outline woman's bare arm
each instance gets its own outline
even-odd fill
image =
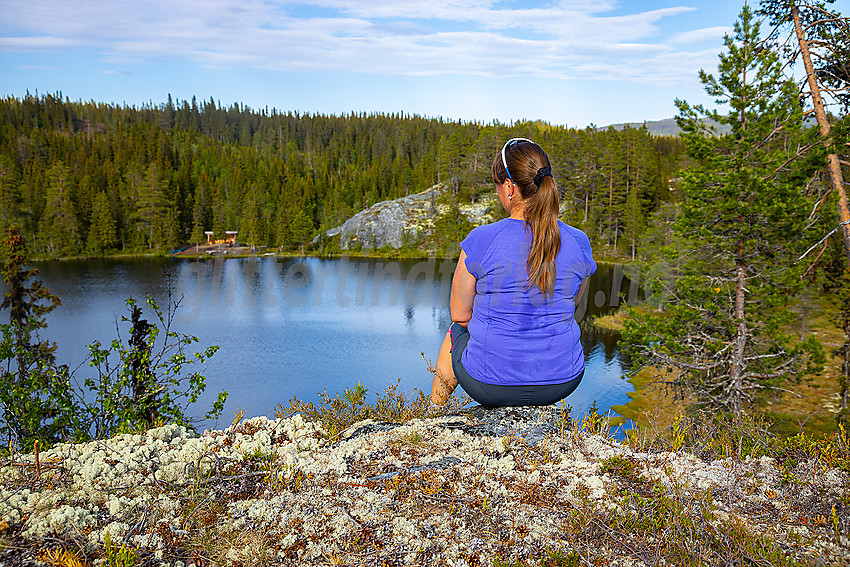
[[[583,280],[575,297],[575,302],[576,308],[581,300],[585,292],[589,282],[589,276]]]
[[[476,286],[476,280],[474,276],[468,272],[465,263],[466,255],[464,251],[461,251],[457,266],[453,278],[450,302],[450,309],[452,321],[466,328],[471,318]]]

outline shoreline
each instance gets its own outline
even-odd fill
[[[105,255],[83,255],[64,257],[46,257],[32,256],[31,261],[36,262],[102,260],[128,260],[150,258],[168,258],[201,260],[210,258],[239,259],[259,257],[298,258],[312,258],[327,259],[344,258],[398,260],[423,260],[432,258],[456,260],[460,254],[437,254],[426,251],[415,251],[394,252],[388,251],[373,252],[349,251],[329,252],[325,253],[312,251],[302,254],[297,251],[257,253],[217,254],[198,253],[188,254],[178,253],[172,254],[168,252],[160,253],[120,253]],[[609,266],[623,265],[631,261],[627,259],[604,257],[595,260],[597,264]]]

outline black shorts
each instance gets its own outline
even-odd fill
[[[513,406],[537,406],[553,404],[567,397],[577,388],[583,377],[584,370],[575,377],[566,382],[548,385],[522,385],[512,386],[488,384],[477,380],[469,375],[462,363],[461,358],[470,337],[468,330],[454,322],[450,328],[450,333],[452,346],[451,355],[454,374],[458,382],[466,393],[481,405],[490,407]]]

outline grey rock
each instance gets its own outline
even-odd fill
[[[350,440],[364,435],[368,435],[375,432],[388,431],[398,427],[402,424],[383,422],[375,422],[370,419],[356,423],[339,434],[340,441],[345,440]]]
[[[470,435],[496,437],[511,436],[534,446],[548,435],[561,433],[563,417],[561,408],[557,405],[543,406],[522,406],[493,408],[477,405],[458,412],[446,415],[438,420],[434,425],[447,429],[458,429]],[[402,425],[395,423],[366,421],[353,425],[340,435],[340,440],[348,440],[376,432],[392,430]]]
[[[368,478],[367,480],[382,480],[393,477],[403,472],[412,473],[420,472],[424,470],[434,470],[447,468],[453,465],[461,463],[461,460],[455,457],[448,456],[425,464],[407,468],[407,469],[383,473],[373,477]]]
[[[341,249],[350,249],[358,244],[366,249],[388,247],[398,249],[408,242],[416,242],[428,236],[433,232],[434,222],[449,209],[447,205],[437,203],[437,199],[446,188],[445,184],[437,184],[425,191],[395,200],[379,202],[349,218],[341,225],[325,232],[328,237],[339,236]],[[483,196],[476,204],[459,204],[458,209],[475,226],[494,221],[493,215],[495,195]]]
[[[347,249],[359,242],[364,248],[379,248],[387,246],[398,249],[403,245],[406,238],[413,242],[428,233],[427,227],[423,227],[415,221],[435,217],[437,213],[434,201],[445,188],[441,183],[423,192],[391,201],[382,201],[351,217],[340,226],[326,232],[329,237],[340,236],[340,245],[342,249]]]
[[[493,206],[490,199],[486,199],[473,204],[460,205],[459,208],[461,212],[473,224],[477,226],[478,225],[491,222],[495,219],[492,218]]]
[[[461,428],[468,434],[487,436],[512,436],[522,440],[531,445],[535,445],[548,435],[560,433],[562,416],[560,407],[556,405],[548,406],[525,406],[492,408],[481,406],[475,406],[464,412],[468,420],[467,424]]]

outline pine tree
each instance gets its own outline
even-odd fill
[[[800,287],[800,269],[792,264],[805,237],[805,224],[810,206],[801,195],[798,171],[791,169],[803,131],[795,83],[784,79],[777,54],[760,41],[759,25],[745,4],[732,35],[725,38],[726,52],[720,55],[717,78],[701,71],[700,77],[708,93],[730,108],[726,115],[677,100],[686,148],[695,165],[683,175],[684,202],[676,231],[688,241],[682,257],[682,271],[672,286],[672,301],[663,312],[650,312],[629,323],[624,340],[636,361],[675,369],[670,380],[694,396],[698,403],[738,413],[783,383],[822,362],[822,351],[814,339],[795,345],[780,331],[788,316],[787,303]],[[723,136],[706,126],[712,120],[732,130]]]
[[[794,63],[801,59],[806,76],[807,87],[804,91],[817,121],[827,174],[832,192],[836,195],[838,223],[843,239],[843,249],[845,261],[845,273],[842,280],[840,320],[844,331],[844,344],[835,352],[843,357],[840,385],[840,409],[837,417],[839,421],[850,422],[850,207],[845,189],[846,183],[842,166],[850,166],[850,116],[846,113],[850,108],[850,20],[826,6],[834,1],[798,0],[762,0],[760,13],[769,17],[777,35],[784,30],[792,37],[788,43],[796,44],[799,49],[789,51],[789,68],[794,68]],[[843,112],[842,124],[834,128],[828,112],[829,99]]]
[[[827,169],[832,189],[838,196],[838,215],[841,223],[846,258],[850,265],[850,207],[845,191],[840,157],[830,146],[836,143],[831,134],[832,127],[824,100],[827,92],[845,102],[850,94],[850,63],[845,57],[850,51],[850,22],[825,6],[833,1],[799,0],[763,0],[761,12],[771,18],[771,23],[778,26],[787,25],[793,29],[794,39],[799,47],[799,51],[794,51],[789,63],[794,64],[798,58],[802,61],[813,112],[817,121],[824,146],[831,149],[826,154]],[[824,82],[830,87],[822,86]]]
[[[635,261],[638,236],[643,232],[644,226],[644,220],[641,203],[639,195],[639,182],[631,183],[628,193],[624,217],[624,223],[626,231],[629,236],[631,252],[631,259]]]

